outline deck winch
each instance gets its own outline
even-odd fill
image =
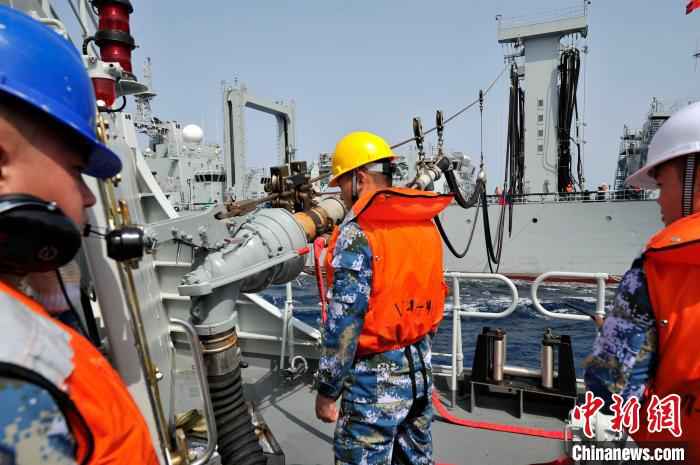
[[[538,379],[510,369],[506,366],[507,332],[500,328],[483,327],[482,333],[478,335],[471,374],[466,384],[472,411],[488,398],[498,398],[520,418],[526,410],[564,419],[575,404],[577,395],[576,386],[576,376],[570,335],[556,335],[548,328],[544,334],[541,347],[541,367]]]

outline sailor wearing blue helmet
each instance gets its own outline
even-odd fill
[[[119,157],[99,140],[96,133],[96,105],[94,92],[79,52],[68,40],[33,18],[5,6],[0,6],[0,332],[0,464],[139,463],[153,465],[158,463],[148,427],[122,380],[100,353],[81,335],[53,319],[39,303],[29,297],[28,278],[32,273],[54,271],[72,260],[81,245],[81,229],[85,222],[85,210],[95,204],[96,199],[83,180],[83,174],[105,179],[115,175],[122,169]]]

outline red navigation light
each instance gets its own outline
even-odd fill
[[[128,6],[124,4],[104,4],[99,11],[99,30],[117,30],[130,33],[129,15],[130,11]]]
[[[110,108],[113,104],[116,98],[116,82],[114,79],[106,78],[92,78],[92,80],[95,92],[95,96],[97,101],[102,100],[105,104],[107,108]]]
[[[95,43],[100,47],[100,59],[105,62],[118,62],[126,73],[133,75],[131,53],[135,46],[135,42],[130,33],[129,16],[134,10],[129,0],[92,0],[92,4],[99,12],[99,27],[94,37]]]
[[[106,41],[100,45],[100,50],[101,60],[108,63],[111,62],[116,62],[120,64],[123,70],[130,74],[133,74],[131,59],[131,49],[125,46],[124,44],[112,41]]]

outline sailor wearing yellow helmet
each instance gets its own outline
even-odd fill
[[[452,197],[412,189],[392,187],[392,160],[396,156],[383,138],[368,132],[352,132],[339,141],[333,153],[331,186],[338,186],[349,213],[332,235],[326,256],[326,267],[330,302],[328,315],[323,325],[323,346],[319,369],[319,382],[316,410],[317,417],[326,422],[337,421],[334,440],[335,464],[432,463],[432,409],[430,401],[432,386],[430,334],[434,332],[442,319],[446,287],[443,281],[442,250],[439,233],[431,220],[451,202]],[[335,402],[341,397],[340,413]]]

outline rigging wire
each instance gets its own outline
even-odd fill
[[[477,99],[458,111],[454,114],[444,120],[443,125],[447,124],[453,120],[479,103],[479,97]],[[497,77],[493,80],[484,92],[485,96],[489,92],[503,75],[507,67],[506,65],[501,71]],[[391,150],[397,148],[409,143],[417,140],[416,136],[410,138],[397,143],[391,146]],[[436,130],[438,126],[435,126],[422,133],[423,136],[432,132]]]
[[[588,46],[584,44],[582,60],[583,74],[583,102],[581,116],[581,146],[580,150],[581,156],[581,164],[585,167],[585,140],[586,118],[587,87],[587,74],[588,52]],[[585,183],[585,179],[582,172],[581,174],[582,178],[582,183]]]
[[[484,147],[483,126],[483,121],[484,99],[484,93],[482,89],[479,92],[480,116],[480,166],[483,170],[484,162]]]
[[[487,259],[491,273],[494,273],[492,263],[496,264],[496,273],[500,265],[502,252],[506,202],[501,206],[497,230],[496,249],[494,252],[493,240],[491,235],[490,220],[488,213],[488,201],[485,187],[485,183],[482,183],[481,196],[481,205],[483,209],[484,223],[484,236],[486,245]],[[480,138],[481,168],[483,171],[484,161],[483,120],[484,116],[484,91],[479,91],[479,99],[481,140]],[[506,164],[506,177],[508,172],[508,164]]]
[[[499,266],[503,242],[503,227],[505,215],[505,204],[501,210],[497,234],[498,238],[495,253],[490,232],[485,179],[480,176],[469,200],[465,199],[451,169],[446,167],[441,167],[450,188],[455,194],[459,204],[464,208],[469,208],[476,205],[476,210],[471,232],[465,248],[462,252],[458,252],[448,238],[439,216],[435,216],[435,222],[441,236],[452,254],[459,258],[463,258],[470,248],[479,214],[480,203],[484,210],[484,224],[487,252],[487,259],[491,268],[492,262]],[[500,79],[508,68],[507,64],[485,90],[481,89],[478,98],[447,118],[443,120],[441,112],[438,112],[438,117],[435,126],[423,132],[418,119],[414,119],[414,136],[390,146],[394,149],[415,141],[418,146],[420,154],[422,154],[422,144],[425,135],[437,130],[439,143],[441,148],[442,130],[445,125],[478,104],[480,108],[480,166],[482,173],[484,166],[484,147],[483,122],[484,98]],[[442,163],[449,163],[448,159],[442,159]]]

